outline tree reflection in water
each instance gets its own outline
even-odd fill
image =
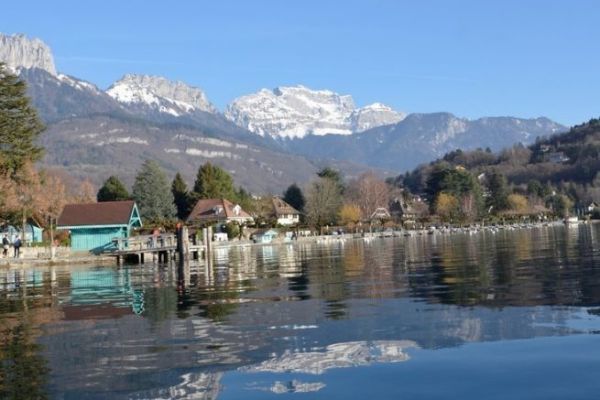
[[[40,354],[41,346],[35,343],[30,323],[24,318],[18,321],[17,325],[2,330],[2,337],[0,345],[0,398],[8,400],[25,399],[44,399],[48,398],[46,391],[49,370],[46,360]]]

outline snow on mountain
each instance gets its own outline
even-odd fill
[[[375,103],[353,111],[350,117],[351,125],[351,130],[354,132],[360,132],[380,126],[393,124],[399,122],[405,118],[407,114],[400,112],[398,112],[383,104],[379,103]]]
[[[338,94],[328,90],[312,90],[300,85],[291,87],[279,87],[273,90],[263,89],[256,93],[240,97],[234,100],[227,108],[225,116],[236,124],[262,136],[268,135],[277,138],[301,138],[309,134],[316,135],[334,134],[347,135],[374,127],[397,122],[403,118],[403,114],[397,113],[390,108],[378,103],[362,108],[357,109],[351,96]]]
[[[31,68],[36,68],[43,69],[55,77],[57,74],[52,54],[50,48],[43,42],[36,38],[30,39],[21,34],[15,35],[5,35],[0,33],[0,61],[5,63],[11,69],[16,71],[22,68],[30,69]]]
[[[76,89],[84,91],[87,90],[92,92],[96,94],[100,94],[102,92],[95,85],[86,81],[82,80],[63,74],[59,74],[55,77],[62,83],[71,86]]]
[[[121,103],[141,107],[148,107],[158,112],[170,114],[174,116],[180,116],[198,111],[213,113],[218,112],[215,108],[208,100],[204,92],[198,88],[190,86],[178,81],[170,81],[163,77],[143,75],[136,75],[128,74],[114,84],[105,92],[110,96]]]

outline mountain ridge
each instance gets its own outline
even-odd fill
[[[459,147],[490,147],[495,149],[519,142],[530,143],[537,136],[547,135],[565,128],[545,118],[531,120],[508,117],[486,117],[474,120],[457,117],[449,113],[409,114],[399,113],[379,102],[357,109],[351,96],[339,94],[329,90],[313,90],[301,85],[291,87],[281,86],[273,90],[262,89],[259,98],[250,93],[250,104],[265,102],[269,106],[255,109],[246,107],[236,116],[231,104],[223,114],[215,108],[202,90],[180,82],[157,76],[127,74],[104,91],[92,83],[56,71],[50,49],[38,39],[28,39],[23,35],[7,36],[0,34],[1,43],[10,42],[10,49],[0,48],[0,54],[28,84],[28,91],[33,103],[48,126],[46,143],[49,149],[46,159],[50,165],[84,165],[91,159],[96,160],[92,177],[98,181],[119,163],[134,171],[147,156],[156,157],[172,173],[180,169],[186,171],[188,181],[193,176],[192,167],[207,161],[215,162],[234,174],[241,185],[252,184],[251,190],[278,192],[293,182],[308,181],[318,166],[327,163],[337,165],[350,176],[370,169],[400,172]],[[53,144],[52,137],[70,149],[70,153]],[[271,106],[284,111],[283,117],[269,111]],[[258,177],[266,172],[273,175],[262,183]],[[287,136],[277,135],[277,128],[294,133]],[[65,136],[57,127],[67,127],[72,136]],[[253,113],[262,115],[267,123],[262,125]],[[245,151],[248,147],[256,150],[253,155]],[[275,131],[269,128],[269,121],[274,121]],[[245,164],[240,162],[240,157],[248,157]],[[130,153],[136,147],[139,154]]]
[[[240,126],[260,136],[269,136],[279,139],[289,139],[302,138],[308,135],[325,135],[329,134],[350,135],[377,126],[385,125],[401,121],[405,117],[405,113],[400,113],[380,103],[374,103],[361,108],[356,107],[353,98],[349,95],[342,95],[329,90],[313,90],[301,85],[294,86],[279,86],[272,90],[262,89],[255,93],[241,96],[233,100],[227,107],[224,114],[228,119]]]
[[[485,117],[473,120],[457,117],[450,113],[418,113],[410,114],[403,120],[396,124],[378,127],[349,137],[330,135],[319,137],[309,136],[286,143],[288,150],[298,154],[315,157],[350,160],[375,167],[401,171],[413,168],[422,163],[430,161],[450,151],[460,148],[468,150],[480,147],[496,150],[511,146],[516,143],[532,144],[536,137],[557,133],[567,128],[544,117],[533,119],[522,119],[511,117]]]

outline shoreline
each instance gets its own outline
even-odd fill
[[[531,223],[489,226],[456,227],[437,229],[414,229],[386,230],[378,232],[348,233],[337,235],[326,235],[304,236],[292,241],[278,240],[268,243],[256,243],[249,241],[233,241],[213,242],[213,250],[227,249],[239,247],[251,247],[282,246],[313,243],[318,244],[331,244],[348,240],[363,240],[369,242],[375,239],[432,236],[438,235],[451,236],[462,234],[470,235],[477,233],[521,230],[548,227],[557,227],[561,226],[570,227],[600,223],[597,219],[569,225],[559,221],[554,221],[539,223]],[[0,269],[23,268],[37,266],[53,266],[81,264],[97,264],[101,266],[118,266],[114,255],[107,254],[103,255],[87,255],[75,255],[68,257],[57,257],[53,260],[48,258],[0,258]]]

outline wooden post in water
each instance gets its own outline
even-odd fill
[[[208,230],[207,228],[203,228],[202,231],[203,241],[204,253],[205,259],[207,259],[208,253]]]
[[[208,264],[212,264],[212,227],[210,226],[208,227],[207,228],[207,250],[206,248],[207,254],[207,261],[210,263]]]
[[[179,262],[185,261],[189,260],[189,244],[188,227],[178,224],[177,231],[177,253]]]

